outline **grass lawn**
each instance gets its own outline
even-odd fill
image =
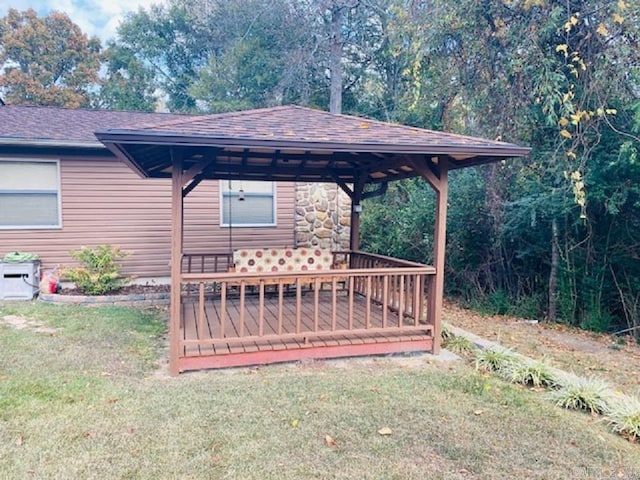
[[[464,362],[444,363],[430,361],[428,357],[386,358],[280,365],[258,368],[187,373],[175,379],[167,376],[164,369],[166,313],[112,307],[92,308],[44,305],[37,303],[0,303],[0,479],[120,479],[124,478],[191,479],[561,479],[640,478],[640,448],[611,433],[593,416],[555,408],[545,395],[478,374]],[[380,435],[381,428],[391,429],[391,435]],[[38,330],[43,327],[54,329],[54,333]],[[17,317],[33,323],[16,322]]]

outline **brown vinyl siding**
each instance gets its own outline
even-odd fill
[[[125,165],[113,159],[61,159],[60,165],[62,216],[62,228],[42,229],[20,229],[0,230],[0,256],[11,251],[29,251],[39,254],[45,269],[57,265],[74,265],[67,252],[84,246],[106,244],[117,245],[134,253],[123,261],[123,274],[141,277],[165,277],[169,275],[171,223],[171,194],[170,181],[162,179],[142,179]],[[229,252],[229,229],[218,227],[220,218],[218,181],[203,181],[185,200],[185,252]],[[280,182],[277,186],[277,227],[233,227],[233,248],[283,247],[293,246],[294,230],[294,184]]]

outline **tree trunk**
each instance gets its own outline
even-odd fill
[[[331,74],[330,81],[330,113],[337,114],[341,114],[342,98],[342,79],[343,75],[342,68],[342,35],[341,31],[342,25],[342,7],[338,5],[334,5],[331,10],[331,34],[330,57],[330,70]]]
[[[549,277],[549,287],[548,294],[549,298],[548,305],[548,321],[553,322],[557,321],[557,302],[558,290],[557,279],[559,263],[559,256],[558,243],[559,237],[557,220],[554,218],[552,221],[551,255],[551,265]]]

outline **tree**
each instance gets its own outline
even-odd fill
[[[0,91],[6,102],[17,104],[37,104],[61,106],[74,108],[90,106],[93,93],[99,84],[100,54],[101,46],[98,38],[89,38],[64,13],[54,12],[43,18],[38,17],[36,12],[31,9],[21,12],[11,8],[5,17],[0,20],[0,64],[4,67],[0,79]]]
[[[98,98],[98,105],[102,108],[121,110],[146,111],[155,111],[157,100],[155,92],[153,71],[137,59],[134,52],[126,48],[110,43],[104,55],[106,66],[106,75],[103,81]]]

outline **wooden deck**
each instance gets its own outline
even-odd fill
[[[264,321],[261,335],[258,321],[260,305],[259,296],[245,298],[244,332],[240,331],[240,300],[231,298],[226,301],[227,314],[224,329],[224,336],[221,336],[221,299],[212,299],[205,301],[203,331],[199,331],[198,313],[199,305],[197,299],[184,299],[182,307],[181,352],[181,371],[202,368],[215,368],[300,360],[310,358],[332,358],[416,351],[430,351],[432,347],[432,326],[422,324],[416,325],[410,324],[397,331],[397,323],[387,319],[387,325],[383,327],[384,318],[381,306],[370,307],[368,326],[364,320],[367,316],[367,299],[355,297],[351,305],[347,294],[337,297],[334,308],[331,292],[320,292],[317,313],[313,292],[307,292],[300,301],[299,329],[297,319],[295,299],[284,298],[282,319],[278,319],[279,295],[267,295],[264,300]],[[352,308],[353,325],[348,325],[349,312]],[[210,342],[201,342],[206,337]]]
[[[237,272],[201,273],[183,273],[178,344],[176,354],[179,371],[272,363],[314,358],[331,358],[416,351],[434,351],[435,324],[429,317],[426,300],[432,285],[433,267],[399,261],[378,256],[355,254],[351,252],[348,264],[358,268],[324,271],[241,273]]]

